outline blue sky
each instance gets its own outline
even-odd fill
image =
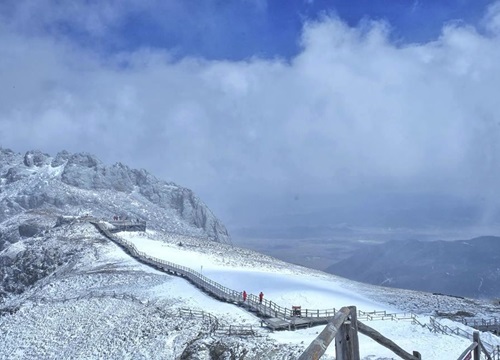
[[[252,57],[271,58],[277,57],[290,58],[298,54],[301,49],[300,39],[304,23],[318,20],[326,16],[337,16],[351,26],[357,26],[361,23],[371,20],[386,22],[390,26],[392,40],[398,43],[426,42],[438,38],[444,24],[454,21],[476,24],[482,19],[487,7],[493,2],[484,0],[444,0],[440,1],[426,0],[309,0],[244,0],[234,1],[208,0],[144,1],[142,6],[139,1],[76,1],[77,6],[63,5],[57,1],[40,1],[38,5],[23,6],[31,1],[4,1],[0,8],[7,18],[22,14],[32,17],[20,25],[22,30],[49,34],[65,38],[104,54],[135,50],[146,47],[168,49],[177,58],[192,56],[214,59],[240,60]],[[80,20],[75,20],[79,16],[99,22],[98,29]]]
[[[330,1],[326,0],[306,1],[281,0],[267,1],[264,5],[259,2],[245,1],[208,1],[211,5],[200,6],[200,1],[186,0],[183,6],[183,13],[192,19],[176,21],[166,8],[160,16],[149,13],[134,14],[125,22],[120,36],[124,47],[149,46],[158,47],[175,48],[180,56],[191,55],[214,59],[227,59],[236,60],[256,56],[267,58],[278,57],[290,58],[300,51],[300,38],[303,24],[307,21],[314,21],[326,15],[338,16],[352,26],[368,20],[382,20],[391,25],[393,38],[403,43],[412,42],[422,42],[437,38],[444,23],[459,20],[469,23],[475,23],[482,17],[489,2],[484,0],[442,1],[423,0],[419,1],[397,0],[348,0]]]
[[[357,216],[359,208],[371,203],[365,217],[378,218],[380,203],[395,214],[393,204],[404,206],[409,219],[417,218],[408,209],[428,213],[425,209],[445,209],[443,201],[458,209],[481,209],[454,220],[491,224],[499,220],[500,206],[497,191],[500,174],[500,1],[326,1],[244,0],[240,1],[146,0],[61,1],[57,0],[8,0],[0,2],[0,145],[21,152],[37,149],[53,155],[62,150],[93,153],[107,163],[121,162],[194,189],[227,224],[261,223],[270,214],[312,214],[310,218],[329,220],[332,204],[342,204],[342,213]]]

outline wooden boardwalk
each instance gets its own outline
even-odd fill
[[[500,334],[500,319],[496,318],[491,318],[493,319],[482,319],[478,320],[476,319],[472,320],[462,319],[462,323],[466,325],[476,329],[483,332],[490,332],[495,334],[498,335]]]
[[[248,294],[246,301],[243,301],[243,296],[242,292],[227,288],[216,282],[195,271],[190,268],[178,265],[152,256],[144,252],[138,250],[135,245],[115,235],[98,219],[88,218],[87,221],[95,226],[101,234],[118,245],[125,251],[140,262],[172,275],[183,277],[208,294],[219,300],[238,305],[262,318],[261,324],[267,326],[273,330],[287,329],[291,329],[322,324],[326,324],[335,314],[336,308],[319,310],[305,309],[301,310],[300,316],[294,315],[293,310],[279,306],[275,302],[265,299],[261,303],[258,296],[253,294]]]
[[[385,311],[364,312],[352,307],[344,307],[338,311],[334,309],[318,310],[305,309],[300,311],[300,316],[291,309],[284,308],[271,301],[264,299],[260,302],[258,296],[249,293],[245,302],[243,299],[243,293],[223,286],[189,268],[156,258],[138,250],[135,245],[111,233],[98,219],[88,217],[82,221],[87,221],[95,226],[100,233],[118,245],[138,261],[167,273],[185,278],[208,294],[217,299],[238,305],[256,314],[262,318],[261,325],[265,325],[273,330],[285,329],[289,330],[297,328],[327,323],[325,328],[304,352],[300,358],[306,360],[318,359],[324,352],[334,337],[338,343],[336,348],[342,353],[351,347],[353,357],[342,355],[341,359],[354,358],[359,358],[359,344],[357,340],[357,330],[370,337],[406,360],[416,360],[421,359],[420,353],[414,351],[413,355],[405,351],[388,339],[359,321],[360,317],[368,320],[379,319],[404,320],[409,319],[416,320],[415,314],[390,314]],[[459,360],[463,360],[469,351],[474,350],[478,355],[474,358],[479,359],[479,352],[483,351],[490,360],[492,358],[480,340],[478,332],[474,334],[473,344],[463,352]],[[237,326],[229,327],[228,334],[237,334],[250,335],[254,334],[252,327]],[[334,334],[339,330],[347,331],[344,329],[352,329],[345,333]],[[492,356],[500,357],[499,352],[492,351]],[[326,336],[329,341],[319,341]],[[350,333],[353,328],[356,335]],[[339,359],[339,351],[335,352]],[[350,320],[340,326],[345,320]],[[336,324],[336,319],[341,322]]]
[[[116,220],[108,222],[114,227],[108,230],[113,233],[115,232],[126,231],[146,231],[146,222],[137,220],[138,221],[126,220]]]

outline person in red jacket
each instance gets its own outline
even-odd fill
[[[244,303],[245,302],[247,298],[247,294],[246,291],[243,291],[242,295],[243,299]]]
[[[259,297],[259,302],[262,303],[264,294],[262,293],[264,292],[260,292]]]

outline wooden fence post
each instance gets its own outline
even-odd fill
[[[348,341],[349,343],[349,335],[348,328],[347,330],[344,322],[339,328],[335,338],[335,342],[336,360],[353,360],[349,353],[350,351]]]
[[[353,350],[353,359],[359,359],[360,357],[359,350],[358,329],[357,314],[357,310],[356,306],[350,306],[350,317],[351,325],[350,323],[351,329],[351,334]]]
[[[473,334],[473,342],[477,343],[477,346],[474,348],[473,353],[473,359],[476,360],[480,360],[480,355],[481,351],[479,341],[479,333],[478,331],[474,331]]]
[[[340,309],[328,323],[325,328],[311,343],[298,360],[317,360],[323,355],[331,341],[335,338],[344,321],[349,315],[349,308],[345,307]]]
[[[335,338],[336,354],[336,360],[356,360],[360,358],[359,353],[359,345],[357,323],[357,314],[355,306],[350,306],[349,309],[350,310],[349,317],[340,327],[337,334]]]

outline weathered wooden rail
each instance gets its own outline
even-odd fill
[[[386,347],[405,360],[421,360],[420,354],[414,350],[412,355],[391,341],[373,329],[359,321],[357,317],[369,320],[411,320],[421,325],[414,314],[392,314],[385,311],[375,311],[371,312],[357,311],[355,307],[343,308],[338,311],[334,308],[321,310],[315,309],[302,309],[299,316],[291,309],[282,307],[272,301],[265,299],[260,300],[258,296],[249,293],[244,302],[242,292],[228,288],[187,267],[181,266],[152,256],[137,249],[135,245],[115,235],[97,219],[93,218],[84,219],[94,225],[99,232],[107,238],[113,241],[125,251],[140,262],[171,274],[183,277],[210,295],[220,300],[240,305],[264,318],[263,322],[273,328],[272,322],[265,318],[292,320],[275,328],[288,329],[302,325],[312,326],[323,323],[327,323],[326,327],[301,356],[298,360],[317,360],[322,356],[333,339],[336,339],[337,360],[359,359],[358,331]],[[500,360],[500,354],[493,352],[491,356],[488,351],[478,337],[458,360],[466,360],[471,359],[468,355],[473,351],[478,353],[483,352],[488,360],[493,360],[495,355]],[[254,334],[253,328],[245,329],[238,327],[229,328],[229,332],[245,334]],[[440,331],[447,333],[448,329],[444,328]],[[479,357],[474,357],[473,360],[479,360]],[[434,324],[435,327],[444,326]]]
[[[182,266],[154,257],[137,249],[135,245],[115,235],[102,223],[98,219],[85,219],[95,226],[100,233],[117,244],[126,252],[141,262],[165,272],[185,278],[198,287],[212,296],[220,300],[237,304],[265,318],[277,318],[287,320],[295,319],[295,325],[305,324],[308,326],[325,323],[336,314],[335,308],[322,310],[314,309],[305,309],[301,310],[300,320],[291,309],[280,306],[274,302],[266,299],[260,300],[258,296],[253,294],[248,294],[246,301],[243,301],[243,295],[241,291],[237,291],[226,287],[187,267]],[[267,324],[266,320],[262,320]],[[286,327],[290,328],[290,324]]]
[[[115,233],[113,232],[128,231],[146,231],[146,221],[135,220],[114,220],[109,222],[112,226],[113,224],[113,228],[109,229],[110,232]]]
[[[456,360],[480,360],[482,352],[485,356],[489,360],[494,360],[494,359],[487,350],[480,339],[479,331],[474,331],[473,336],[473,343],[469,347],[465,349],[462,353]]]
[[[472,320],[464,318],[461,319],[461,322],[466,325],[481,331],[486,331],[491,332],[495,334],[500,335],[500,319],[499,319],[495,317],[494,318],[488,319],[472,319]]]
[[[389,339],[370,327],[364,324],[357,319],[357,311],[355,306],[341,308],[329,322],[321,333],[312,342],[309,346],[299,358],[298,360],[318,360],[325,352],[331,342],[335,339],[336,360],[360,360],[358,332],[364,334],[383,346],[389,349],[405,360],[417,360],[421,359],[420,353],[416,351],[411,354],[407,352]]]
[[[418,360],[422,359],[421,354],[417,351],[413,351],[411,354],[400,347],[395,343],[367,325],[357,319],[357,312],[355,306],[341,308],[329,322],[322,332],[312,342],[309,346],[299,358],[299,360],[318,360],[325,352],[331,342],[335,339],[336,360],[356,360],[360,359],[358,332],[370,338],[385,347],[404,360]],[[497,352],[490,352],[483,343],[480,338],[479,331],[474,331],[471,345],[465,349],[456,360],[480,360],[483,353],[487,360],[500,360],[500,354]]]
[[[416,317],[412,319],[412,322],[426,328],[432,332],[445,334],[448,335],[455,335],[463,337],[469,339],[473,341],[472,347],[476,341],[475,338],[475,332],[470,332],[458,327],[453,328],[446,325],[440,324],[439,321],[432,317],[431,316],[428,324],[422,324]],[[482,350],[485,354],[487,359],[491,359],[500,360],[500,346],[494,346],[485,341],[481,341],[480,345]],[[463,352],[464,357],[459,357],[458,360],[464,359],[465,360],[471,359],[471,357],[467,358],[467,356],[472,352],[468,351]]]

